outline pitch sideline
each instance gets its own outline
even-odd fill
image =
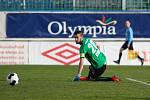
[[[127,80],[132,81],[143,84],[149,86],[150,86],[150,84],[143,81],[138,80],[130,78],[126,78]]]

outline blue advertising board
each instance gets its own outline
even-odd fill
[[[134,14],[128,13],[119,13],[121,14],[117,13],[108,14],[104,13],[105,14],[99,13],[49,13],[8,13],[6,19],[6,33],[8,38],[72,38],[73,34],[76,30],[83,30],[86,37],[97,38],[124,38],[125,36],[125,29],[124,24],[125,20],[129,20],[133,23],[131,25],[133,29],[135,38],[150,38],[150,22],[149,17],[150,19],[150,14],[138,14],[132,13]]]

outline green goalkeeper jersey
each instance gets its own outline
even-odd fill
[[[82,43],[80,49],[80,58],[86,58],[94,68],[98,68],[102,67],[105,63],[106,61],[106,57],[98,48],[95,42],[94,43],[91,39],[87,38],[83,38]]]

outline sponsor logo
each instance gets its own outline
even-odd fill
[[[91,35],[93,37],[98,37],[96,36],[100,34],[103,35],[116,35],[116,30],[115,26],[117,23],[117,21],[115,20],[110,19],[112,18],[106,19],[105,15],[104,17],[103,15],[101,20],[96,20],[95,26],[92,26],[88,25],[90,26],[82,25],[74,26],[68,25],[70,24],[66,22],[68,21],[53,21],[48,24],[48,32],[53,35],[57,35],[61,34],[68,35],[69,38],[73,36],[74,32],[77,30],[82,30],[86,36],[87,33],[87,35]]]
[[[79,49],[79,48],[73,45],[68,43],[63,43],[65,44],[60,45],[50,49],[50,50],[45,51],[41,54],[44,56],[48,58],[58,62],[65,65],[68,65],[76,62],[79,61],[80,57],[79,59],[79,53],[78,55]]]
[[[103,15],[101,20],[97,20],[95,21],[102,25],[106,26],[107,25],[116,25],[117,23],[117,21],[115,20],[110,19],[112,18],[106,19],[107,18]]]

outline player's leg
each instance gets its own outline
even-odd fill
[[[105,64],[100,68],[96,69],[91,66],[89,68],[89,73],[88,77],[92,79],[96,80],[105,72],[106,68],[106,64]],[[103,79],[105,78],[103,77],[102,77]]]
[[[141,66],[143,66],[144,60],[144,58],[140,57],[138,53],[137,56],[137,57],[141,62]],[[131,42],[129,48],[128,49],[130,50],[134,50],[133,46],[133,42]]]
[[[81,77],[80,78],[81,81],[94,80],[104,72],[106,68],[105,66],[101,68],[97,69],[96,69],[91,66],[89,66],[89,70],[88,77],[83,76]]]
[[[104,66],[98,69],[95,69],[91,66],[89,66],[89,72],[88,77],[80,77],[80,80],[83,81],[91,80],[98,81],[111,81],[118,82],[121,80],[119,78],[115,76],[109,77],[101,77],[101,75],[105,72],[106,68],[106,65],[102,65]]]
[[[91,66],[89,66],[89,72],[88,76],[82,76],[80,77],[80,81],[87,81],[92,79],[91,76],[93,76],[94,71],[93,70]]]
[[[97,81],[112,81],[117,82],[121,81],[118,77],[114,75],[115,76],[109,77],[101,77],[97,78],[96,82]]]
[[[120,64],[121,59],[122,55],[122,51],[128,48],[128,41],[126,41],[121,47],[119,53],[119,55],[118,60],[114,61],[115,63]]]
[[[102,75],[105,71],[106,69],[106,65],[107,64],[103,65],[104,66],[100,68],[96,70],[95,69],[94,77],[96,81],[112,81],[112,78],[110,77],[102,77]]]
[[[101,68],[95,69],[94,70],[93,78],[96,79],[99,77],[105,72],[106,68],[106,64],[104,64]]]
[[[88,77],[90,80],[94,80],[98,77],[102,75],[106,69],[106,65],[104,65],[100,68],[96,69],[94,67],[90,66],[89,67],[89,72]]]
[[[141,58],[138,54],[137,57],[141,62],[141,66],[143,66],[144,62],[144,58]]]
[[[90,80],[94,77],[94,73],[95,71],[93,67],[91,66],[89,66],[89,67],[88,79]]]
[[[90,76],[93,80],[98,81],[117,81],[117,82],[121,80],[119,78],[115,76],[109,77],[101,77],[104,72],[105,72],[106,68],[106,64],[105,64],[100,68],[96,69],[92,68],[92,70],[93,70],[91,74],[93,76]]]

